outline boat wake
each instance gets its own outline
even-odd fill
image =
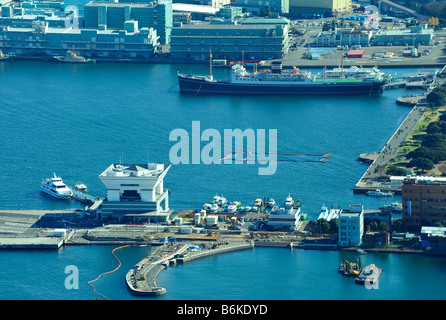
[[[266,160],[273,162],[314,162],[323,163],[331,158],[327,157],[332,154],[309,154],[303,153],[297,154],[275,153],[266,153],[244,152],[230,152],[224,157],[219,161],[228,160],[232,160],[237,161],[246,162],[254,159],[249,159],[245,155],[254,156],[260,156]]]

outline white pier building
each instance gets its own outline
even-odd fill
[[[107,189],[107,196],[102,205],[101,219],[119,218],[119,222],[125,223],[163,222],[168,220],[173,210],[169,209],[168,190],[164,189],[163,180],[169,169],[170,165],[159,163],[150,163],[146,164],[112,164],[103,172],[98,176]]]

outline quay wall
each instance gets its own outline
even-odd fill
[[[176,258],[177,263],[183,263],[192,261],[201,258],[223,253],[236,251],[241,250],[250,249],[254,247],[253,243],[243,243],[245,244],[240,244],[232,245],[225,247],[218,247],[214,249],[210,249],[203,251],[198,251],[191,255],[186,257],[180,258]]]
[[[131,59],[127,58],[100,58],[95,58],[97,63],[128,63],[151,64],[184,64],[209,65],[209,61],[189,60],[176,60],[163,58],[157,59],[141,59],[135,58]],[[370,61],[361,63],[361,67],[374,67],[376,66],[380,68],[417,68],[421,67],[430,68],[435,68],[444,67],[445,64],[441,62],[435,62],[429,61],[418,60],[407,62],[395,61]],[[291,59],[285,58],[281,59],[284,70],[285,69],[298,65],[302,68],[335,68],[339,67],[339,63],[335,62],[330,63],[324,60],[301,60],[299,64],[294,61],[287,61]],[[52,61],[54,60],[52,56],[34,56],[16,55],[15,60],[36,61]],[[347,61],[343,65],[347,67],[359,64],[355,61],[351,62]],[[268,68],[271,61],[267,61],[263,66],[258,66]],[[227,65],[225,66],[217,66],[220,68],[229,68],[233,66]]]
[[[163,264],[155,264],[146,275],[147,283],[149,290],[141,290],[134,288],[131,284],[131,272],[126,273],[125,282],[127,287],[131,294],[141,296],[161,296],[167,293],[166,289],[162,287],[158,287],[156,284],[156,278],[160,271],[166,268]]]

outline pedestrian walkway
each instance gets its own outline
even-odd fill
[[[395,193],[399,193],[401,192],[400,188],[395,188],[390,185],[390,181],[386,182],[378,181],[378,178],[385,175],[385,170],[387,165],[390,161],[398,156],[397,152],[402,143],[412,132],[417,123],[422,117],[428,108],[426,103],[420,102],[415,105],[401,124],[380,152],[376,158],[371,164],[364,174],[357,183],[354,189],[354,193],[364,193],[371,190],[379,189],[386,192],[390,191]],[[425,94],[426,96],[432,89],[428,89]]]

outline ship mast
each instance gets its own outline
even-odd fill
[[[345,78],[344,77],[344,56],[342,56],[342,66],[341,75],[341,79]]]
[[[211,82],[213,80],[212,69],[212,53],[210,48],[210,78]]]

